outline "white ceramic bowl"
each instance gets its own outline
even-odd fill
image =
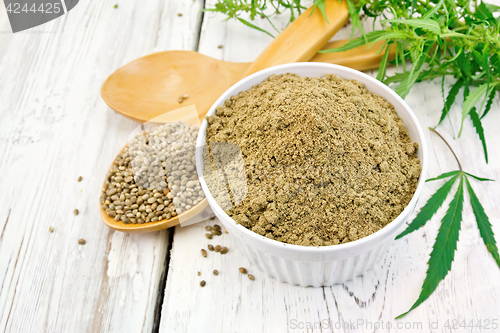
[[[269,68],[250,75],[229,88],[213,105],[207,115],[214,115],[216,106],[223,105],[225,100],[260,83],[273,74],[295,73],[301,76],[321,77],[327,74],[334,74],[346,79],[353,79],[364,83],[368,90],[383,97],[392,104],[403,121],[413,142],[418,142],[419,148],[417,153],[422,166],[422,170],[415,193],[409,204],[398,217],[376,233],[352,242],[331,246],[311,247],[287,244],[264,237],[236,223],[231,217],[227,215],[215,201],[207,187],[203,174],[202,149],[197,149],[196,158],[197,169],[201,184],[209,203],[215,214],[224,225],[248,260],[262,271],[280,280],[294,285],[319,287],[342,283],[364,273],[371,268],[386,251],[414,209],[423,187],[427,169],[427,147],[422,129],[415,115],[401,97],[388,87],[377,80],[363,73],[346,67],[323,63],[294,63]],[[197,138],[197,147],[205,146],[207,121],[204,120]]]

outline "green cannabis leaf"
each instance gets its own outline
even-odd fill
[[[454,184],[459,183],[457,190],[449,205],[445,215],[442,220],[428,263],[428,268],[421,292],[417,300],[408,311],[395,318],[397,319],[404,316],[424,302],[436,289],[439,284],[446,276],[451,269],[459,237],[459,232],[462,220],[462,212],[464,201],[464,187],[467,187],[471,204],[480,234],[488,250],[500,268],[500,258],[493,231],[488,218],[484,210],[470,184],[469,177],[473,178],[480,181],[490,181],[492,180],[475,176],[463,171],[462,167],[456,155],[444,138],[434,129],[429,128],[434,132],[443,140],[452,152],[456,159],[459,167],[459,170],[444,173],[434,178],[429,179],[426,181],[434,181],[452,177],[435,192],[420,211],[415,218],[403,232],[395,238],[398,239],[418,229],[431,219],[447,198]]]

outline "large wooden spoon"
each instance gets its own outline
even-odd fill
[[[219,60],[191,51],[166,51],[149,55],[138,59],[120,68],[109,77],[102,86],[101,95],[110,108],[130,119],[143,123],[161,114],[189,104],[196,104],[201,120],[211,106],[222,93],[242,78],[241,74],[253,68],[252,63],[236,63]],[[336,53],[318,53],[309,61],[332,63],[345,66],[359,70],[366,70],[378,67],[384,52],[378,52],[383,44],[382,40],[369,48],[362,46],[348,51]],[[323,49],[335,48],[344,45],[348,40],[342,40],[326,44]],[[179,104],[179,98],[185,95],[189,97]],[[390,58],[394,58],[394,48],[391,48]]]
[[[166,112],[179,108],[179,97],[190,96],[183,103],[196,105],[201,120],[217,98],[234,83],[247,76],[262,69],[281,64],[304,61],[309,61],[330,39],[334,34],[344,26],[349,17],[346,1],[325,1],[325,15],[329,23],[325,19],[319,9],[313,10],[312,6],[293,21],[283,32],[278,35],[253,63],[234,63],[217,60],[191,51],[169,51],[152,54],[136,60],[120,68],[108,78],[102,86],[101,93],[104,100],[113,110],[135,121],[144,122]]]

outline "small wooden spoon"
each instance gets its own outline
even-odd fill
[[[121,221],[115,221],[114,218],[109,217],[102,207],[99,208],[101,218],[107,226],[116,230],[124,232],[138,233],[151,232],[166,229],[188,221],[204,211],[208,204],[208,200],[204,199],[188,210],[177,216],[164,220],[139,224],[135,223],[124,223]],[[153,119],[149,124],[155,125],[180,121],[199,127],[200,123],[194,105],[189,105],[170,113],[159,116]],[[117,156],[122,154],[126,146],[125,145]],[[115,165],[116,158],[113,162]],[[103,183],[103,188],[106,186]]]

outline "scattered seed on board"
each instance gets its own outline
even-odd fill
[[[207,248],[208,246],[208,250],[213,251],[214,251],[214,246],[212,244],[208,244]]]
[[[253,281],[255,280],[255,278],[252,274],[248,274],[248,278]]]
[[[203,287],[206,285],[206,281],[204,280],[203,279],[200,283],[200,286]]]
[[[210,231],[211,235],[216,235],[217,234],[217,230],[213,229]]]
[[[178,103],[182,103],[183,101],[183,97],[182,96],[178,98]]]
[[[74,212],[75,217],[76,216],[79,214],[79,210],[78,209],[74,209],[73,214]]]
[[[217,48],[222,49],[223,47],[223,45],[221,44],[217,46],[219,47]]]
[[[213,270],[213,275],[217,276],[219,274],[218,270]]]
[[[199,270],[198,272],[198,276],[201,276],[201,272]]]
[[[85,245],[86,244],[86,240],[84,239],[79,239],[78,242],[78,244],[83,245]]]
[[[215,252],[219,252],[221,248],[221,246],[220,245],[216,245],[214,249]]]
[[[211,239],[213,238],[212,234],[207,233],[206,235],[205,233],[206,238]]]
[[[54,228],[51,226],[49,226],[49,232],[52,233],[54,232]]]
[[[225,254],[229,252],[227,251],[229,251],[227,247],[222,247],[220,250],[220,254]]]
[[[222,235],[222,233],[219,229],[218,231],[216,231],[215,235],[220,236]]]
[[[205,249],[201,249],[201,253],[203,257],[207,257],[207,253]]]
[[[247,274],[247,270],[243,267],[240,267],[239,269],[240,273],[245,274]]]
[[[83,179],[80,175],[77,180],[79,182],[83,180],[81,179]]]
[[[210,220],[214,220],[216,217],[217,216],[214,216],[210,217]]]
[[[181,13],[176,14],[180,17],[182,17],[184,15]]]
[[[226,228],[224,228],[224,233],[227,234],[228,234],[228,232]]]
[[[184,100],[185,99],[189,98],[189,96],[190,95],[186,94],[184,95],[183,96]]]
[[[210,231],[212,230],[212,227],[208,225],[208,226],[205,227],[205,230]]]

